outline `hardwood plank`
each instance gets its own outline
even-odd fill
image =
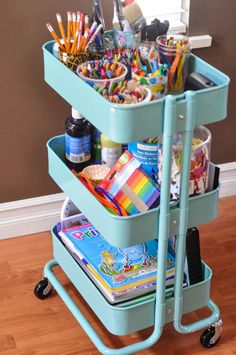
[[[40,301],[33,294],[34,285],[42,278],[44,264],[53,257],[50,231],[43,233],[0,241],[0,330],[0,355],[7,355],[86,355],[99,355],[98,351],[69,311],[55,291],[47,300]],[[219,212],[219,218],[205,225],[199,227],[201,235],[201,249],[202,257],[213,270],[212,291],[212,298],[220,308],[223,320],[223,333],[221,341],[214,349],[210,350],[211,354],[218,355],[236,355],[236,338],[235,334],[236,314],[236,299],[235,295],[236,283],[236,197],[220,199]],[[151,348],[138,353],[149,355],[159,354],[172,355],[197,355],[210,352],[199,344],[199,338],[201,331],[192,334],[184,335],[178,334],[173,328],[172,324],[168,324],[164,328],[163,334],[159,342]],[[84,313],[89,321],[107,345],[114,348],[124,346],[144,339],[152,333],[152,328],[121,337],[112,336],[103,326],[61,270],[57,268],[57,276]],[[183,317],[185,321],[194,321],[202,317],[207,316],[209,312],[204,309]]]

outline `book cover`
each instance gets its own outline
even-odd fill
[[[155,289],[156,281],[157,255],[158,241],[154,240],[126,248],[118,248],[109,244],[99,233],[92,224],[88,224],[65,229],[59,233],[62,240],[72,253],[88,275],[92,278],[103,293],[110,294],[112,300],[116,299],[125,294],[129,293],[129,298],[134,295],[148,293],[151,289]],[[174,284],[175,260],[173,256],[168,254],[167,260],[166,283],[169,287]]]

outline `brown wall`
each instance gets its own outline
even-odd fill
[[[48,175],[46,143],[49,138],[64,132],[64,121],[70,111],[69,105],[43,82],[43,66],[41,45],[51,39],[44,24],[49,21],[56,27],[55,12],[65,14],[67,10],[80,10],[91,14],[91,1],[73,0],[43,0],[39,1],[27,0],[20,1],[10,0],[0,1],[0,27],[2,51],[0,59],[1,72],[0,89],[1,104],[0,108],[1,130],[0,150],[1,154],[0,202],[5,202],[55,193],[60,191]],[[235,29],[234,21],[236,4],[234,0],[226,0],[224,7],[225,14],[222,21],[222,10],[217,9],[223,2],[219,0],[192,0],[192,33],[208,33],[214,36],[213,48],[198,50],[197,54],[227,73],[234,79],[235,73],[233,66],[236,51],[232,51],[232,46]],[[235,116],[235,105],[232,99],[236,89],[234,81],[231,86],[229,113],[229,120],[209,126],[214,134],[213,160],[218,163],[235,161],[236,140],[234,138],[234,132],[236,127]],[[112,13],[112,0],[103,0],[106,22],[109,29]]]
[[[230,76],[231,80],[229,94],[228,115],[227,119],[215,124],[208,125],[212,135],[212,159],[216,164],[236,161],[236,141],[235,137],[236,127],[236,102],[235,98],[236,94],[236,49],[234,45],[236,33],[236,0],[191,0],[190,25],[190,35],[195,35],[210,34],[213,38],[213,42],[211,47],[194,51],[194,53],[214,66],[225,73]]]
[[[52,39],[45,25],[49,20],[56,29],[55,13],[59,12],[64,15],[69,10],[75,11],[80,10],[91,14],[91,1],[73,0],[24,0],[20,1],[12,0],[0,0],[0,19],[1,47],[4,53],[0,58],[1,75],[0,80],[0,94],[1,102],[0,109],[1,131],[0,147],[1,161],[0,188],[0,202],[5,202],[55,193],[60,191],[48,175],[47,168],[47,154],[45,145],[50,137],[64,133],[64,121],[71,111],[69,105],[48,86],[44,83],[43,74],[43,62],[41,46],[47,41]],[[111,4],[109,0],[102,0],[106,6],[104,11],[109,27],[110,23]]]

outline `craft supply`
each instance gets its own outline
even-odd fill
[[[209,130],[205,126],[196,127],[193,133],[191,163],[190,172],[189,191],[189,195],[197,195],[205,193],[208,186],[208,176],[210,156],[211,134]],[[171,200],[178,200],[180,192],[181,170],[182,163],[183,141],[183,133],[175,133],[173,140],[172,168],[171,173],[171,185],[170,189],[171,193]],[[161,185],[162,177],[162,163],[163,159],[162,144],[162,137],[159,137],[160,141],[158,151],[158,184]]]
[[[141,168],[141,163],[127,151],[125,151],[113,167],[105,178],[99,185],[101,187],[109,193],[119,205],[123,207],[129,215],[132,215],[140,212],[144,212],[151,208],[157,207],[159,203],[160,192],[159,191],[156,184],[145,174]]]
[[[143,85],[150,89],[152,94],[152,100],[160,99],[160,98],[164,97],[167,91],[168,76],[168,72],[167,67],[165,64],[159,64],[158,67],[157,71],[153,73],[146,74],[143,67],[136,66],[134,62],[131,64],[132,72],[132,78],[136,80],[142,85]]]
[[[72,171],[88,189],[98,200],[99,202],[103,204],[103,206],[107,208],[111,213],[122,216],[127,216],[127,213],[123,207],[118,205],[118,204],[113,198],[108,195],[106,191],[99,187],[98,186],[94,187],[91,181],[87,176],[87,175],[82,172],[77,173],[76,171],[72,170]]]
[[[58,44],[60,49],[63,51],[65,51],[65,47],[64,46],[61,42],[60,40],[56,34],[53,28],[50,23],[47,23],[46,26],[54,39]]]
[[[103,12],[101,0],[93,0],[93,11],[92,20],[96,22],[98,24],[96,25],[101,25],[101,32],[103,35],[103,30],[105,30],[105,22]]]
[[[65,124],[65,149],[66,163],[69,168],[77,171],[81,171],[90,163],[91,157],[91,126],[89,122],[76,110],[72,106],[72,115],[66,119]]]
[[[110,168],[115,164],[122,154],[122,144],[114,142],[107,137],[103,134],[101,134],[101,153],[102,163]]]
[[[70,11],[68,11],[67,14],[67,41],[66,39],[67,43],[68,52],[70,52],[71,46],[71,29],[72,19],[72,15]]]
[[[142,31],[146,24],[146,20],[145,20],[144,16],[140,7],[136,1],[133,1],[133,2],[123,8],[123,14],[126,19],[131,27],[134,33],[138,33]]]
[[[128,144],[128,149],[131,154],[137,159],[138,159],[141,164],[141,167],[149,177],[151,177],[156,183],[157,181],[157,177],[158,169],[157,171],[158,163],[158,137],[153,137],[148,139],[144,142],[132,142]]]
[[[129,81],[122,81],[118,83],[112,81],[109,85],[105,84],[102,88],[95,85],[92,87],[97,91],[107,100],[113,103],[120,104],[137,104],[142,103],[142,104],[146,103],[150,101],[152,96],[151,91],[145,87],[140,85],[136,81],[133,80]]]
[[[66,64],[68,60],[70,62],[75,59],[74,54],[83,53],[87,51],[88,45],[94,41],[100,36],[102,31],[104,27],[104,20],[101,25],[100,21],[98,27],[98,22],[94,21],[90,28],[89,16],[77,11],[77,13],[68,11],[67,14],[67,31],[65,31],[62,20],[61,16],[58,12],[56,16],[60,32],[60,36],[62,39],[59,38],[49,23],[46,24],[47,27],[52,36],[57,43],[59,47],[61,52],[66,53],[69,58],[67,61],[65,54],[63,57],[62,53],[59,58],[61,60]],[[100,0],[94,0],[94,4],[95,2],[98,9],[101,7]],[[83,54],[82,56],[83,59],[78,61],[76,65],[84,61]],[[102,45],[104,41],[99,40],[100,45]],[[72,66],[74,71],[77,69]],[[55,54],[55,48],[54,51]]]
[[[62,21],[61,16],[58,12],[56,15],[56,16],[58,24],[60,30],[61,36],[63,40],[64,45],[67,51],[68,51],[68,47],[66,37],[65,32]]]
[[[161,63],[167,64],[169,70],[168,79],[168,92],[171,93],[179,94],[183,92],[186,79],[188,72],[189,59],[190,55],[191,48],[189,39],[185,36],[179,35],[172,36],[166,35],[157,37],[157,47]]]
[[[90,165],[84,168],[82,172],[89,178],[94,186],[97,186],[105,177],[108,173],[110,169],[108,166],[103,165],[99,164],[94,164],[96,165]]]
[[[113,24],[114,27],[112,28],[120,30],[123,32],[126,32],[133,33],[133,31],[129,23],[125,18],[123,12],[123,8],[120,0],[113,0],[114,11]],[[117,22],[116,22],[118,19],[118,25]],[[118,26],[119,23],[119,28]]]
[[[83,63],[79,66],[76,71],[79,77],[92,87],[96,86],[97,87],[104,87],[104,83],[109,85],[112,82],[119,82],[125,79],[127,72],[127,68],[123,64],[112,61],[105,59],[100,60],[96,60]]]
[[[92,35],[90,39],[85,48],[87,49],[90,43],[93,43],[91,42],[95,41],[96,38],[103,28],[102,24],[99,24],[98,26]]]

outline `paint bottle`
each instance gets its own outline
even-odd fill
[[[106,165],[111,168],[117,161],[120,157],[122,154],[122,144],[117,143],[112,141],[107,137],[103,134],[101,134],[101,148],[102,164]]]
[[[85,167],[89,165],[91,160],[91,124],[76,110],[72,106],[72,112],[71,116],[66,119],[65,124],[65,150],[66,162],[67,166],[71,169],[75,169],[77,172],[82,171]]]

